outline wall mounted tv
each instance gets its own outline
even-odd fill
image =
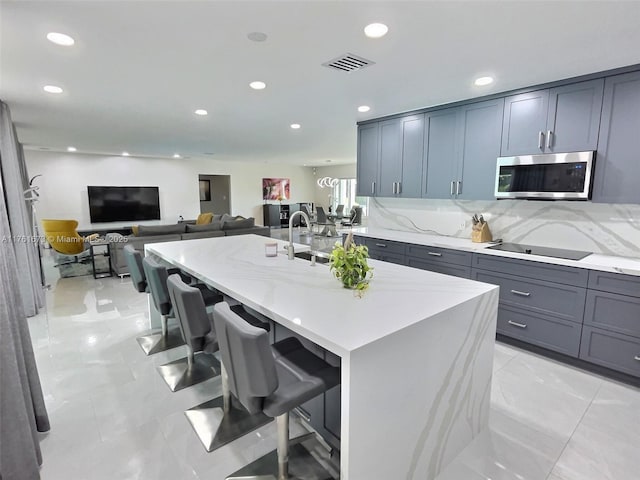
[[[87,186],[88,192],[90,219],[92,223],[122,221],[149,220],[160,220],[159,193],[158,187],[135,186]]]

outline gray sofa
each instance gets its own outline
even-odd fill
[[[248,218],[225,216],[218,220],[214,220],[211,224],[199,225],[193,225],[185,223],[151,226],[139,226],[137,235],[124,236],[117,233],[107,233],[106,238],[110,244],[111,262],[114,273],[118,275],[125,275],[129,273],[123,250],[126,245],[131,245],[137,250],[144,254],[144,245],[153,243],[228,236],[248,234],[255,234],[270,237],[270,231],[268,227],[256,226],[253,218]]]

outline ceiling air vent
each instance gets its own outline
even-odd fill
[[[350,53],[346,53],[336,58],[322,64],[324,66],[333,69],[346,72],[350,72],[362,69],[371,65],[375,64],[375,62],[366,59]]]

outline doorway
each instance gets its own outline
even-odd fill
[[[199,174],[199,181],[200,207],[200,213],[206,213],[210,212],[216,214],[222,214],[226,213],[230,214],[231,210],[230,201],[230,175],[209,175]]]

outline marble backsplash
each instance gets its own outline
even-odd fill
[[[467,201],[418,199],[370,198],[367,226],[422,233],[437,234],[462,238],[471,238],[471,218],[474,213],[483,214],[489,225],[495,239],[501,238],[505,242],[509,242],[586,251],[597,253],[640,258],[640,205],[595,204],[590,202],[508,200],[492,201]]]

